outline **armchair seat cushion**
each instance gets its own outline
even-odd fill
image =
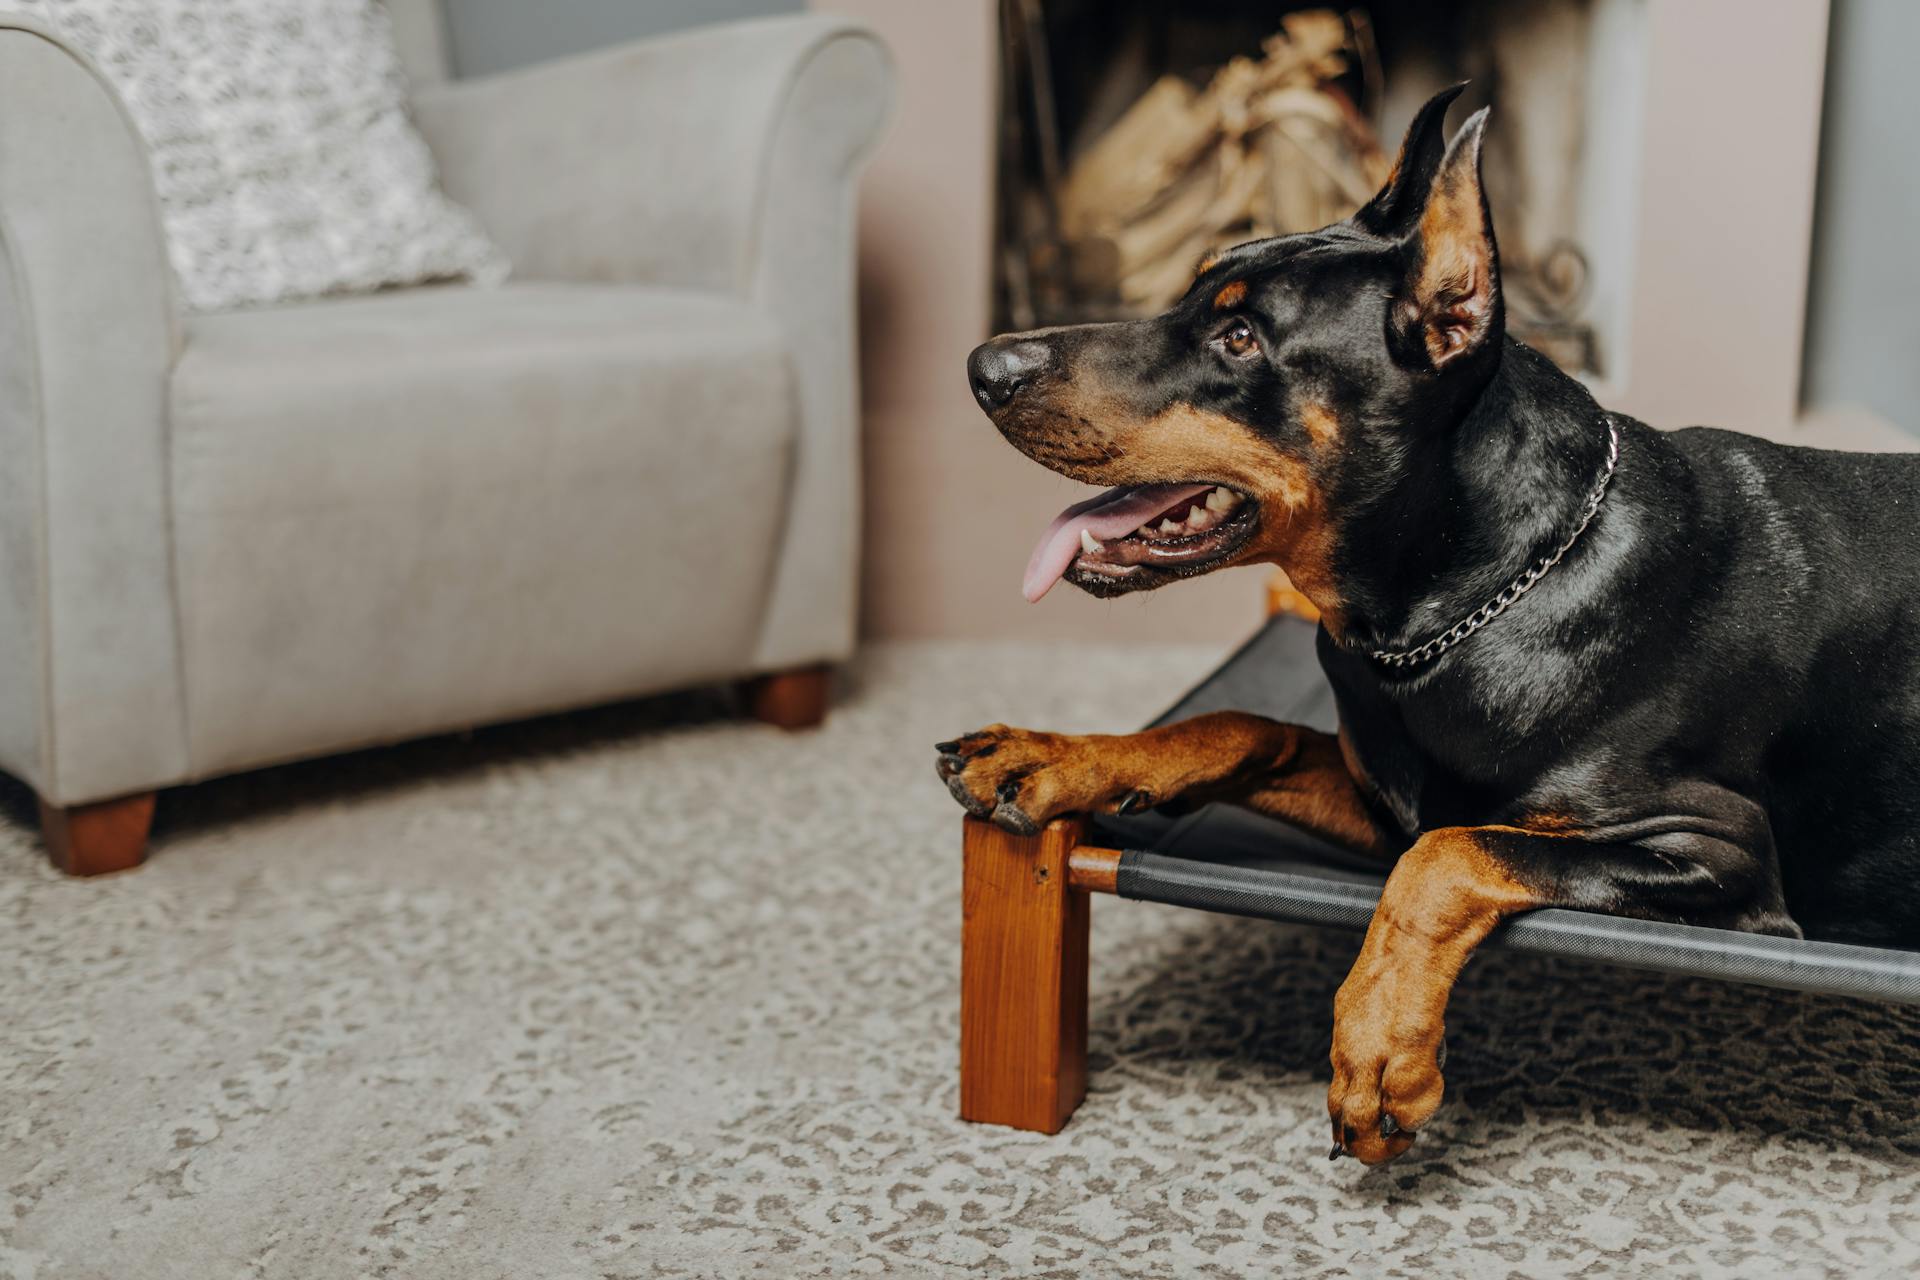
[[[190,771],[199,776],[430,731],[531,714],[737,674],[749,664],[785,514],[795,430],[791,363],[778,325],[746,304],[714,293],[611,285],[517,284],[494,290],[452,286],[190,319],[171,390],[172,510]]]

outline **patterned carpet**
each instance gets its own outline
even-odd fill
[[[1196,650],[884,647],[858,664],[829,729],[799,738],[724,718],[711,696],[613,709],[226,780],[165,798],[156,859],[143,871],[104,882],[68,883],[45,869],[14,791],[0,833],[0,1275],[25,1280],[364,1276],[482,1278],[954,1276],[1899,1276],[1920,1263],[1920,1012],[1503,956],[1475,961],[1449,1015],[1449,1102],[1409,1157],[1379,1172],[1324,1158],[1329,1004],[1356,940],[1108,900],[1096,903],[1092,1095],[1064,1134],[1052,1139],[960,1124],[956,1108],[957,813],[932,774],[932,741],[1000,717],[1060,728],[1123,728],[1151,715],[1218,655]]]

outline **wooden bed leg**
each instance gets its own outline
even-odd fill
[[[756,719],[786,730],[796,730],[816,727],[823,722],[827,711],[831,686],[831,668],[823,664],[798,668],[762,675],[744,682],[743,691],[749,713]]]
[[[1088,998],[1089,895],[1069,883],[1069,855],[1081,839],[1085,823],[1076,818],[1054,820],[1036,837],[1016,837],[980,820],[965,819],[961,1006],[961,1118],[1046,1133],[1058,1133],[1085,1095]]]
[[[1290,582],[1283,570],[1275,568],[1269,578],[1267,587],[1266,604],[1268,616],[1290,615],[1311,623],[1317,623],[1321,616],[1317,607]]]
[[[54,806],[43,800],[39,803],[43,840],[54,866],[72,876],[89,876],[130,869],[144,861],[149,830],[155,807],[155,793],[149,792],[118,799],[67,807]]]

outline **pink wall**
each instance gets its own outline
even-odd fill
[[[1649,7],[1649,51],[1633,300],[1625,379],[1611,403],[1661,426],[1702,423],[1778,435],[1797,418],[1828,17],[1828,0],[1787,0],[1756,7],[1747,0],[1653,0]]]

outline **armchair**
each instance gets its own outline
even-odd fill
[[[0,765],[39,793],[50,852],[71,872],[114,870],[140,861],[155,789],[251,767],[709,681],[762,676],[753,706],[775,722],[804,723],[823,709],[825,667],[852,651],[858,531],[853,249],[855,179],[890,102],[890,67],[876,39],[847,21],[809,16],[715,27],[466,83],[444,80],[435,0],[391,0],[416,90],[414,108],[451,195],[467,204],[515,259],[514,281],[494,291],[451,284],[230,313],[184,315],[175,301],[145,151],[109,83],[75,50],[24,20],[0,14],[0,749]]]

